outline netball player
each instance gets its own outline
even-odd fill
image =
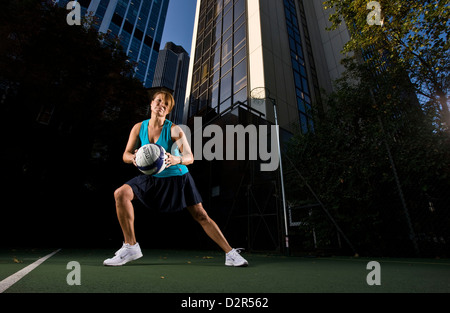
[[[162,146],[167,152],[166,167],[161,173],[154,175],[140,175],[130,180],[114,192],[116,207],[116,212],[124,237],[123,246],[117,251],[113,257],[105,260],[103,265],[112,266],[120,266],[143,256],[135,236],[133,200],[140,200],[146,207],[156,209],[162,212],[176,212],[187,209],[195,220],[201,225],[206,233],[225,253],[225,266],[247,266],[248,262],[240,255],[240,249],[233,249],[229,244],[216,223],[209,217],[202,204],[202,199],[189,172],[187,165],[192,164],[194,160],[192,152],[185,135],[181,128],[165,118],[174,107],[174,100],[171,94],[167,92],[156,92],[151,102],[151,118],[139,123],[132,128],[123,157],[125,163],[136,165],[136,152],[139,147],[149,143],[155,143]],[[172,152],[172,146],[175,142],[176,149]]]

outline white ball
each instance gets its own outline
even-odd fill
[[[163,171],[166,167],[165,158],[167,157],[165,153],[166,153],[165,149],[161,146],[156,144],[151,143],[143,146],[139,148],[136,154],[136,160],[137,168],[143,173],[147,175],[154,175],[159,173]]]

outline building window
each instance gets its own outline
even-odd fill
[[[219,84],[217,83],[218,84],[214,84],[211,91],[211,106],[213,109],[217,108],[219,99]]]
[[[246,60],[243,60],[243,61],[234,67],[233,71],[234,91],[238,91],[247,85],[247,64]]]
[[[218,49],[212,54],[211,59],[212,64],[211,65],[212,71],[213,73],[219,69],[220,67],[220,62],[221,58],[220,49]]]
[[[229,72],[229,73],[222,77],[220,83],[220,101],[221,103],[227,99],[231,96],[231,72]]]
[[[291,55],[291,59],[294,81],[297,97],[297,104],[299,112],[299,119],[302,132],[307,132],[312,122],[311,112],[306,108],[310,108],[311,104],[310,99],[310,92],[309,83],[307,77],[307,71],[304,59],[303,47],[299,30],[299,25],[297,17],[297,12],[294,0],[284,0],[286,23],[288,32],[289,44]]]
[[[245,102],[247,97],[247,63],[246,59],[247,53],[246,45],[247,41],[246,20],[246,0],[202,0],[200,4],[199,21],[196,42],[196,49],[194,59],[193,77],[191,89],[191,104],[188,116],[192,117],[196,114],[205,114],[198,109],[199,102],[203,110],[203,102],[210,110],[214,110],[218,113],[222,112],[238,101]],[[197,92],[199,83],[202,84],[199,92]],[[208,80],[208,85],[202,83]],[[208,87],[208,93],[203,89]],[[203,98],[199,99],[200,93]]]
[[[233,36],[234,38],[234,51],[237,51],[241,49],[246,43],[246,26],[244,23],[239,29],[235,31]]]

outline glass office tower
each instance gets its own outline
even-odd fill
[[[173,91],[173,94],[175,102],[175,106],[169,116],[169,119],[176,124],[182,124],[183,114],[183,106],[185,99],[186,85],[189,66],[189,56],[183,47],[176,45],[172,42],[167,42],[164,49],[160,50],[153,80],[153,87],[165,87]]]
[[[201,116],[202,126],[214,124],[224,129],[230,125],[270,125],[275,123],[273,101],[253,101],[251,97],[255,88],[263,87],[270,92],[269,96],[276,103],[277,121],[280,127],[280,146],[293,133],[299,131],[306,132],[315,130],[310,110],[313,106],[321,107],[320,90],[332,91],[332,82],[344,70],[340,63],[340,52],[348,37],[348,32],[344,27],[332,32],[326,30],[329,14],[322,6],[322,1],[298,0],[197,0],[197,6],[184,112],[184,122],[196,133],[196,121]],[[193,175],[203,178],[198,183],[211,214],[224,215],[223,230],[233,242],[240,242],[249,249],[280,250],[282,229],[280,171],[264,172],[259,170],[260,160],[228,160],[196,161],[193,166]],[[196,144],[194,137],[194,148],[202,146]]]
[[[198,2],[197,27],[196,35],[194,39],[195,47],[190,89],[191,94],[188,112],[189,117],[202,114],[209,110],[213,110],[217,113],[223,112],[237,101],[246,101],[248,93],[247,69],[248,65],[247,40],[247,27],[246,0],[238,0],[212,1],[204,0]]]
[[[169,0],[80,0],[81,10],[82,15],[90,14],[96,17],[96,23],[92,26],[97,28],[101,32],[105,33],[110,32],[120,38],[120,42],[129,58],[130,62],[135,62],[135,77],[142,81],[145,87],[151,87],[157,60],[169,2]],[[65,6],[69,0],[58,1],[60,5]]]
[[[320,90],[332,91],[332,79],[336,79],[343,70],[339,62],[341,58],[340,51],[349,37],[345,26],[333,32],[326,31],[328,11],[324,10],[320,1],[280,0],[197,0],[197,8],[194,31],[190,72],[186,95],[190,96],[185,108],[185,120],[214,110],[218,115],[233,104],[239,101],[251,104],[248,100],[254,87],[266,87],[270,92],[270,97],[276,101],[280,126],[291,132],[299,128],[304,132],[314,129],[309,109],[314,105],[321,105]],[[267,102],[265,107],[253,107],[262,113],[268,121],[274,122],[272,103]]]

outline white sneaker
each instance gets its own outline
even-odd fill
[[[117,251],[116,252],[114,257],[104,260],[103,264],[106,266],[121,266],[131,261],[137,260],[143,256],[139,244],[137,243],[134,245],[126,244],[124,243],[122,247]]]
[[[243,267],[248,266],[248,263],[240,254],[241,251],[245,249],[241,248],[233,249],[231,251],[226,254],[226,259],[225,264],[226,266]]]

